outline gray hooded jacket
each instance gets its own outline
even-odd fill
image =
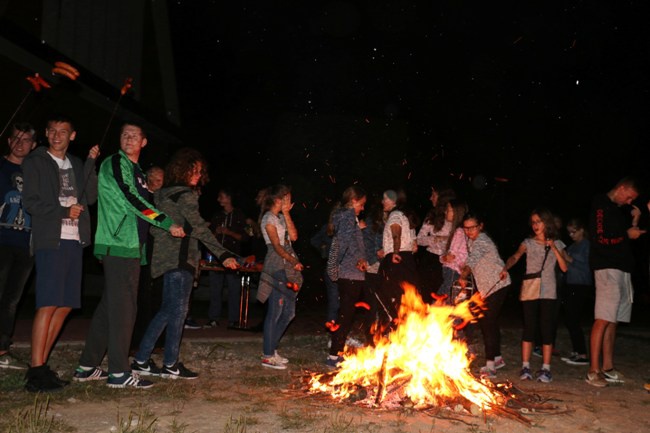
[[[209,249],[218,260],[223,261],[228,258],[237,256],[223,247],[217,240],[209,229],[207,222],[203,220],[199,212],[198,195],[194,190],[186,186],[174,186],[163,188],[157,191],[154,196],[155,206],[171,218],[175,223],[182,226],[186,234],[184,238],[175,238],[167,231],[153,226],[150,231],[154,239],[151,266],[152,277],[157,277],[168,271],[175,269],[184,269],[194,273],[199,265],[200,256],[199,241]]]

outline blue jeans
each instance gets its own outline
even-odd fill
[[[225,281],[228,290],[228,323],[239,322],[239,312],[241,292],[241,278],[233,271],[219,272],[209,271],[210,302],[208,316],[208,320],[219,320],[221,316],[222,300],[222,295]]]
[[[296,293],[286,288],[282,287],[278,288],[274,287],[269,297],[267,311],[264,324],[263,337],[263,352],[265,356],[272,356],[275,352],[281,338],[291,321],[295,317]]]
[[[163,277],[163,292],[161,309],[153,318],[146,331],[140,344],[139,349],[135,356],[135,360],[142,364],[149,360],[155,344],[162,332],[166,327],[166,333],[163,362],[167,367],[177,363],[185,319],[188,312],[190,295],[192,290],[193,274],[185,270],[175,269],[165,273]]]
[[[450,305],[454,303],[453,295],[452,290],[453,283],[459,278],[459,273],[452,269],[446,266],[442,266],[442,276],[443,280],[437,294],[441,296],[446,295],[449,297],[444,301]]]

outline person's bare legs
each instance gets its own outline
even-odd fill
[[[599,372],[601,369],[600,361],[602,353],[604,336],[607,328],[610,322],[600,319],[596,319],[593,324],[590,336],[590,372]]]
[[[616,335],[617,323],[606,322],[609,323],[605,329],[602,346],[602,366],[604,371],[611,370],[614,366],[613,356],[614,352],[614,347]]]
[[[522,341],[522,362],[530,362],[530,359],[533,348],[533,344],[532,342]]]
[[[543,364],[545,364],[550,365],[551,363],[552,357],[553,345],[549,344],[542,345]]]
[[[68,307],[61,307],[49,306],[39,308],[36,313],[34,318],[32,332],[31,367],[38,367],[45,364],[67,316],[72,309]]]

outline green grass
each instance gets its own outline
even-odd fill
[[[152,412],[140,405],[137,411],[130,410],[127,418],[123,418],[118,409],[117,420],[117,433],[156,433],[156,425],[158,420]]]
[[[242,415],[236,418],[231,415],[228,421],[224,426],[223,433],[247,433],[249,424],[249,421],[247,417]]]
[[[317,415],[312,411],[307,410],[306,408],[290,409],[284,406],[277,415],[280,421],[281,427],[283,430],[288,429],[304,429],[312,426],[317,423],[318,419]]]
[[[58,433],[73,432],[77,430],[61,420],[56,420],[54,416],[48,415],[49,405],[49,397],[46,397],[44,402],[41,396],[37,394],[34,398],[33,406],[9,414],[8,423],[3,425],[3,431],[10,433]]]

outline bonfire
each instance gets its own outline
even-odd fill
[[[332,373],[311,374],[309,380],[309,392],[328,395],[337,400],[358,402],[377,407],[407,406],[420,409],[461,407],[474,414],[491,412],[504,414],[527,423],[519,414],[528,410],[556,410],[555,406],[540,404],[539,399],[526,399],[515,396],[516,390],[508,383],[494,384],[490,381],[474,375],[470,369],[473,358],[464,339],[460,338],[458,330],[466,324],[479,318],[484,307],[478,292],[466,300],[450,306],[439,301],[432,305],[424,303],[414,287],[405,284],[401,305],[394,329],[386,334],[376,333],[374,344],[346,353],[340,369]],[[509,403],[513,400],[517,401],[514,405]]]

